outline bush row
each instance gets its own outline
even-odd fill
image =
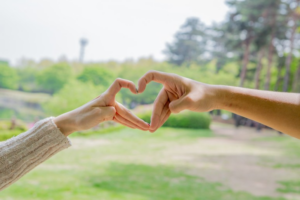
[[[207,113],[199,113],[187,111],[177,114],[171,114],[171,115],[168,119],[163,125],[163,127],[186,128],[197,129],[209,129],[209,128],[211,121],[210,115]],[[151,112],[147,112],[147,113],[140,114],[139,117],[145,121],[150,123],[152,113]]]

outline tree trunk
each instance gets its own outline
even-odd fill
[[[264,55],[264,50],[260,50],[258,54],[258,61],[255,74],[255,89],[259,89],[260,81],[260,75],[262,67],[262,59]]]
[[[278,66],[278,71],[276,83],[274,89],[274,91],[279,91],[279,87],[282,80],[281,72],[282,70],[282,65]]]
[[[294,10],[293,13],[293,22],[294,22],[291,34],[290,43],[290,51],[287,58],[286,63],[286,73],[284,79],[284,85],[283,90],[284,92],[288,91],[290,75],[290,70],[293,53],[294,47],[294,43],[295,35],[297,27],[297,15]],[[299,0],[297,0],[297,9],[299,5]]]
[[[246,40],[244,43],[245,48],[244,52],[243,61],[241,73],[240,78],[240,82],[239,86],[242,87],[243,87],[245,79],[246,79],[247,68],[249,60],[249,53],[250,45],[250,41],[251,40],[247,39]]]
[[[285,63],[286,69],[286,73],[284,79],[284,85],[283,90],[284,92],[288,91],[290,75],[290,70],[293,53],[294,45],[294,40],[296,28],[296,26],[293,27],[291,38],[290,41],[290,51],[286,60],[286,65]]]
[[[273,58],[274,47],[273,42],[275,35],[275,28],[274,26],[272,30],[271,37],[269,46],[268,57],[268,65],[267,69],[266,80],[264,89],[267,90],[269,90],[270,86],[271,74],[271,70],[272,66]]]
[[[300,85],[299,81],[300,75],[300,61],[298,64],[297,71],[294,78],[292,91],[294,92],[298,92],[296,93],[300,92]]]

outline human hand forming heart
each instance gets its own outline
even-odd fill
[[[170,115],[172,113],[177,113],[185,109],[198,112],[204,112],[212,110],[216,108],[216,90],[215,86],[202,83],[174,74],[155,71],[148,71],[145,75],[141,77],[138,83],[138,92],[141,93],[145,90],[146,86],[149,82],[154,81],[163,84],[163,87],[157,97],[154,103],[153,111],[151,119],[150,132],[153,132],[163,125]]]
[[[61,115],[55,118],[54,121],[63,134],[67,136],[73,132],[77,131],[84,130],[91,128],[104,121],[112,120],[119,123],[134,129],[137,128],[144,131],[149,130],[149,124],[140,119],[131,112],[121,104],[115,101],[115,95],[123,88],[128,88],[132,93],[137,94],[136,88],[133,82],[126,80],[118,78],[114,82],[105,92],[93,100],[82,106],[78,108],[67,113]]]
[[[57,125],[66,136],[75,131],[86,130],[104,121],[112,120],[131,128],[137,128],[141,130],[153,132],[157,130],[167,120],[171,113],[177,113],[185,109],[198,112],[204,112],[216,108],[215,101],[215,86],[204,84],[190,79],[173,74],[154,71],[149,71],[138,81],[139,90],[137,91],[133,82],[119,78],[102,94],[88,103],[72,111],[57,117],[54,120]],[[137,117],[121,104],[115,101],[115,95],[123,88],[128,88],[134,94],[142,93],[145,89],[147,84],[152,81],[153,81],[163,84],[164,86],[158,95],[154,103],[153,112],[150,125]]]

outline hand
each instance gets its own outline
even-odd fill
[[[132,93],[137,94],[137,91],[133,82],[122,79],[116,79],[112,85],[102,94],[93,100],[82,106],[74,110],[56,117],[54,121],[63,134],[67,136],[73,132],[82,130],[86,130],[93,127],[102,122],[112,120],[131,128],[137,128],[143,130],[149,130],[149,124],[140,119],[133,114],[121,104],[115,101],[115,96],[122,88],[126,88],[130,89]]]
[[[214,86],[205,84],[183,77],[174,74],[155,71],[149,71],[139,80],[138,85],[138,92],[141,93],[145,90],[146,86],[149,82],[154,81],[163,84],[163,87],[157,97],[154,103],[153,113],[151,119],[150,132],[156,131],[159,127],[163,125],[170,115],[172,113],[177,113],[183,110],[187,109],[193,111],[200,112],[204,112],[209,111],[215,108],[214,102],[215,96],[214,90]]]

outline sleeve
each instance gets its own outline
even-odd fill
[[[0,191],[7,187],[19,179],[34,168],[55,154],[59,152],[64,149],[68,148],[71,144],[68,138],[64,136],[55,124],[52,117],[51,118],[47,118],[36,123],[34,127],[27,131],[21,134],[6,141],[0,143]]]

